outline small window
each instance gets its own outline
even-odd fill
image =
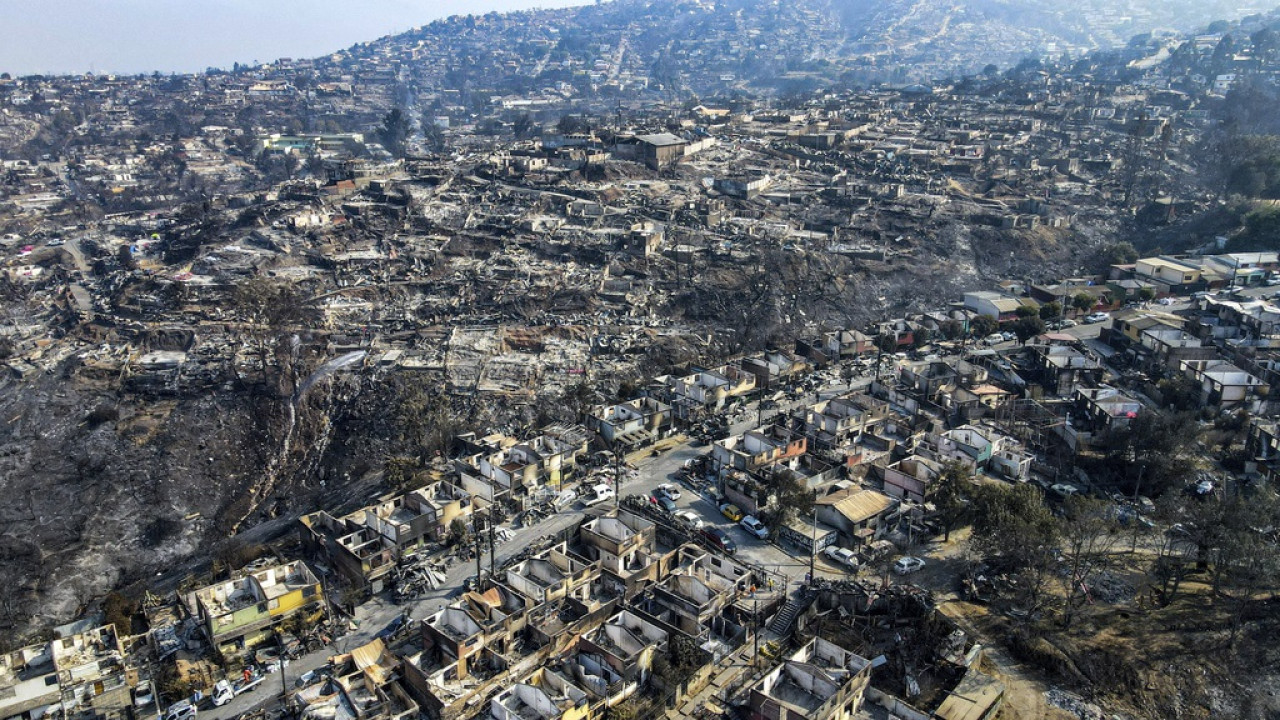
[[[315,586],[308,586],[303,589],[303,598],[313,598],[316,594],[316,590]]]
[[[271,599],[268,605],[268,610],[274,610],[278,609],[280,604],[279,599]]]

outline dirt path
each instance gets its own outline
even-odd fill
[[[913,577],[913,581],[931,590],[937,599],[939,611],[946,615],[984,646],[984,668],[1006,684],[1006,695],[999,717],[1003,720],[1076,720],[1076,716],[1048,704],[1045,694],[1049,687],[1013,657],[985,629],[991,625],[990,610],[987,606],[965,602],[959,599],[955,591],[955,579],[962,572],[967,561],[968,529],[952,534],[949,543],[932,543],[924,554],[929,564],[922,572]]]

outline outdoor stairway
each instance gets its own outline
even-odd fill
[[[790,596],[786,603],[774,617],[767,629],[771,633],[780,637],[785,636],[798,615],[808,606],[812,599],[803,594],[798,594]]]

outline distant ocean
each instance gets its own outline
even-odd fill
[[[14,75],[96,73],[198,72],[210,67],[230,68],[234,63],[268,62],[283,57],[314,57],[419,26],[449,15],[582,5],[587,0],[50,0],[0,0],[0,71]]]

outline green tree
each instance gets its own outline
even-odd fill
[[[1020,343],[1025,344],[1029,339],[1045,332],[1046,328],[1045,321],[1038,317],[1021,317],[1010,324],[1010,330],[1015,333]]]
[[[976,315],[969,323],[971,336],[980,338],[992,334],[998,329],[999,325],[995,318],[985,315]]]
[[[1156,295],[1156,291],[1152,287],[1144,286],[1138,290],[1137,295],[1139,301],[1148,302],[1154,299]]]
[[[407,491],[415,481],[418,464],[416,458],[400,455],[386,458],[383,469],[385,483],[399,492]]]
[[[1015,310],[1015,316],[1018,318],[1030,318],[1039,316],[1039,312],[1037,308],[1026,304],[1018,306]]]
[[[1040,318],[1046,321],[1053,321],[1061,318],[1063,311],[1063,307],[1061,303],[1057,301],[1051,301],[1040,306],[1039,313]]]
[[[1072,297],[1071,304],[1078,314],[1086,313],[1092,310],[1097,304],[1097,300],[1092,294],[1085,292],[1081,292],[1076,294]]]
[[[1121,241],[1109,245],[1104,248],[1101,253],[1103,260],[1107,266],[1121,264],[1129,264],[1134,262],[1138,259],[1139,255],[1135,247],[1129,242],[1125,241]]]
[[[1056,550],[1060,531],[1057,521],[1045,503],[1040,489],[1034,485],[1019,484],[1010,486],[998,485],[981,485],[974,488],[971,513],[973,520],[972,542],[975,549],[985,557],[999,561],[1002,566],[1010,568],[1018,581],[1018,599],[1029,612],[1037,610],[1044,604],[1047,588],[1056,568]]]
[[[949,541],[950,533],[960,526],[965,517],[969,503],[972,486],[970,469],[955,460],[944,464],[942,471],[931,485],[931,496],[927,499],[934,504],[937,519],[944,532],[944,543]]]

